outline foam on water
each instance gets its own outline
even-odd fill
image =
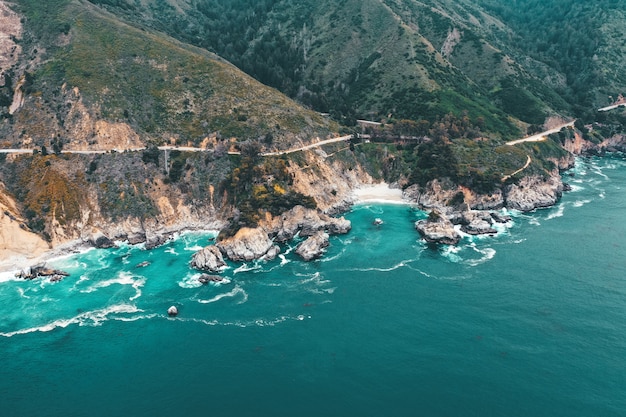
[[[248,299],[248,295],[246,291],[237,284],[232,290],[226,293],[222,293],[217,295],[212,298],[208,299],[197,299],[196,301],[201,304],[208,304],[216,302],[224,298],[233,298],[241,295],[241,300],[236,304],[241,304],[245,303]]]
[[[115,278],[95,282],[88,287],[79,291],[82,293],[91,293],[103,288],[106,288],[113,285],[131,285],[135,290],[135,295],[129,298],[130,302],[140,297],[142,293],[141,289],[144,285],[146,281],[145,277],[134,275],[126,271],[120,271]]]
[[[555,211],[552,207],[551,211],[546,218],[546,220],[550,220],[555,218],[562,217],[564,213],[565,208],[565,204],[563,203],[559,203]]]
[[[65,328],[76,323],[80,326],[98,326],[108,319],[117,319],[116,314],[131,314],[144,311],[133,305],[127,304],[118,304],[104,308],[82,313],[70,318],[64,319],[58,319],[43,325],[17,330],[16,331],[0,333],[0,336],[7,337],[36,332],[48,332],[58,328]]]
[[[586,204],[591,203],[591,200],[587,199],[583,200],[578,200],[572,203],[573,207],[577,207],[575,208],[581,207]]]

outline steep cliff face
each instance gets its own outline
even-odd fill
[[[28,264],[51,247],[41,237],[27,229],[25,219],[23,219],[14,200],[5,191],[4,187],[0,182],[0,270],[7,269],[16,269],[21,266]]]
[[[353,203],[351,192],[361,184],[368,184],[374,181],[370,174],[366,172],[361,165],[355,164],[347,165],[340,160],[330,158],[322,151],[316,152],[307,152],[303,154],[304,160],[301,164],[290,163],[290,172],[293,176],[293,186],[296,191],[314,198],[319,209],[328,213],[336,213],[345,210]]]

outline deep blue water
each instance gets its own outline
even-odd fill
[[[412,223],[426,215],[407,206],[361,205],[346,215],[354,223],[350,234],[333,238],[324,259],[304,264],[292,252],[297,242],[283,248],[283,257],[267,263],[233,264],[225,273],[229,284],[201,286],[187,265],[194,251],[209,242],[210,234],[186,234],[152,252],[124,245],[114,250],[96,250],[52,262],[73,274],[61,282],[6,280],[0,283],[0,416],[529,416],[626,416],[626,160],[618,158],[579,160],[573,177],[565,177],[575,188],[555,207],[527,214],[514,213],[514,222],[496,237],[465,238],[457,248],[433,248],[421,241]],[[177,305],[181,313],[174,320],[165,314],[169,305]],[[371,224],[377,216],[385,221],[380,227]],[[136,265],[147,260],[151,264],[142,268]]]

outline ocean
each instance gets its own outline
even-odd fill
[[[295,241],[283,247],[282,256],[270,262],[232,263],[224,273],[225,283],[202,285],[197,281],[199,274],[187,267],[193,253],[216,236],[210,233],[184,233],[154,251],[121,244],[117,249],[93,250],[53,261],[51,265],[72,273],[61,282],[19,280],[5,274],[0,281],[0,416],[468,416],[626,416],[626,160],[619,157],[579,159],[575,169],[563,175],[573,188],[555,207],[524,214],[512,211],[513,221],[495,237],[465,237],[457,247],[436,247],[422,241],[412,224],[427,214],[405,205],[360,204],[346,214],[354,227],[348,235],[333,237],[324,258],[306,264],[294,254]],[[171,318],[165,313],[172,304],[179,308],[179,316]],[[382,225],[373,225],[375,217],[384,220]]]

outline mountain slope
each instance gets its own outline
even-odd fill
[[[50,138],[58,137],[60,141],[73,140],[82,135],[87,143],[98,138],[98,128],[93,124],[99,119],[114,127],[111,134],[123,132],[136,137],[131,141],[161,143],[175,138],[179,143],[199,145],[207,136],[236,137],[240,140],[262,137],[277,138],[274,145],[286,147],[296,137],[324,136],[337,128],[322,117],[297,105],[278,92],[261,84],[211,53],[181,43],[156,32],[130,26],[109,13],[85,1],[56,0],[44,2],[22,0],[17,8],[26,15],[26,33],[21,43],[25,53],[21,65],[5,69],[15,79],[23,78],[25,98],[22,109],[4,120],[1,131],[12,143],[20,143],[28,136],[35,145],[49,144]],[[8,105],[3,113],[9,115]]]

